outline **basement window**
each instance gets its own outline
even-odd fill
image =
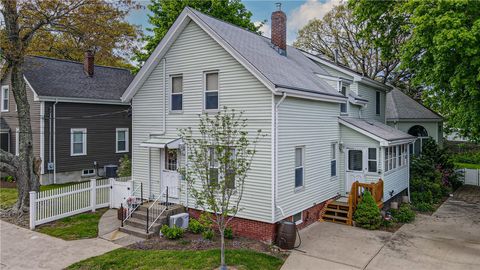
[[[82,177],[90,176],[94,176],[95,174],[95,169],[83,169],[82,172]]]
[[[292,216],[292,221],[295,222],[296,225],[298,225],[302,223],[303,221],[303,214],[302,212],[298,212],[298,213]]]

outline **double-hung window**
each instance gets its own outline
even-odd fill
[[[336,143],[332,143],[331,146],[331,162],[330,166],[331,170],[331,175],[332,177],[337,175],[337,171],[336,152],[337,145]]]
[[[5,85],[1,87],[1,111],[4,112],[8,112],[9,110],[9,86],[7,85]]]
[[[218,173],[219,175],[218,160],[217,155],[215,152],[215,148],[211,147],[210,149],[209,147],[209,154],[208,152],[209,158],[209,162],[208,181],[209,185],[218,185]]]
[[[345,113],[349,112],[347,110],[347,107],[348,101],[345,103],[340,103],[340,112],[345,114]],[[343,94],[346,98],[347,96],[347,89],[345,85],[341,84],[341,90],[342,96]]]
[[[304,147],[296,147],[295,150],[295,188],[299,188],[304,186]]]
[[[116,131],[116,153],[124,153],[129,151],[129,129],[127,128],[117,128]]]
[[[183,77],[181,76],[172,76],[171,81],[171,110],[174,111],[181,111],[183,108]]]
[[[376,114],[379,115],[381,114],[381,108],[380,93],[378,90],[376,93],[375,104],[375,106]]]
[[[85,128],[74,128],[76,129],[71,129],[71,156],[75,156],[86,155],[87,153],[87,129]]]
[[[218,72],[207,72],[209,73],[205,73],[205,96],[204,100],[205,106],[205,110],[217,110],[219,107],[219,99],[218,95],[219,89],[219,76]]]
[[[368,148],[368,172],[377,172],[377,149],[375,148]]]

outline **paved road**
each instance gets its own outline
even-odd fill
[[[120,247],[120,246],[99,238],[71,241],[66,241],[43,234],[19,227],[0,220],[0,269],[62,269],[70,265],[75,262],[113,250]]]
[[[343,269],[350,270],[357,269],[378,270],[382,269],[397,270],[411,270],[416,269],[431,270],[480,269],[480,205],[478,201],[480,197],[480,187],[465,187],[458,191],[453,198],[449,198],[432,216],[418,215],[414,223],[405,225],[394,234],[378,231],[369,231],[352,227],[330,223],[318,223],[311,226],[301,232],[302,240],[301,251],[293,251],[281,270],[298,269]]]

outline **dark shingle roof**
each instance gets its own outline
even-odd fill
[[[340,119],[350,124],[371,134],[381,138],[388,141],[393,141],[407,139],[414,139],[415,137],[404,132],[382,123],[381,122],[369,119],[365,119],[348,117],[340,117]]]
[[[277,87],[299,90],[335,96],[342,96],[339,92],[322,80],[316,74],[328,75],[328,72],[308,58],[299,50],[291,46],[287,46],[287,56],[280,55],[272,46],[270,39],[226,22],[214,18],[190,8],[188,9],[194,14],[212,30],[216,33],[235,50],[241,55],[270,81]]]
[[[129,70],[120,68],[101,66],[95,65],[94,70],[94,74],[91,78],[85,74],[83,70],[83,63],[37,56],[29,56],[25,58],[25,67],[24,74],[27,80],[35,91],[37,95],[51,97],[76,98],[113,100],[120,100],[121,96],[128,86],[134,77]]]
[[[387,94],[386,103],[386,116],[387,120],[415,119],[428,119],[442,121],[442,117],[437,114],[416,101],[405,94],[400,90],[395,88]]]

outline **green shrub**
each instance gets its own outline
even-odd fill
[[[7,182],[11,183],[14,182],[14,177],[10,175],[6,176],[4,180]]]
[[[199,216],[198,220],[203,227],[206,228],[211,228],[213,223],[211,214],[207,212],[204,212]]]
[[[171,227],[170,227],[167,225],[163,225],[160,231],[161,231],[162,235],[169,239],[178,239],[183,237],[184,231],[182,228],[178,227],[175,225]]]
[[[411,208],[410,204],[402,204],[398,210],[394,209],[391,209],[392,216],[393,216],[396,221],[403,223],[408,223],[412,222],[415,218],[415,213]]]
[[[354,214],[354,219],[357,225],[363,228],[372,230],[377,229],[380,227],[382,220],[379,209],[375,201],[369,191],[365,191],[365,192],[361,201],[358,205],[356,210]]]
[[[227,227],[226,229],[225,227],[224,236],[227,239],[233,239],[234,235],[233,237],[233,230],[229,227]]]
[[[207,229],[203,231],[202,234],[203,239],[208,240],[212,240],[214,236],[214,231],[211,229]]]
[[[128,155],[124,155],[119,161],[119,166],[117,172],[118,176],[120,177],[124,177],[131,176],[132,167],[132,163]]]
[[[416,210],[422,212],[432,212],[434,209],[433,205],[429,203],[425,202],[420,202],[413,205]]]
[[[392,219],[382,219],[382,223],[381,223],[383,227],[388,228],[395,226],[397,224],[395,220],[396,219],[390,218]]]
[[[188,230],[191,232],[195,234],[199,234],[200,233],[204,230],[204,226],[197,220],[196,219],[192,219],[189,221]]]

